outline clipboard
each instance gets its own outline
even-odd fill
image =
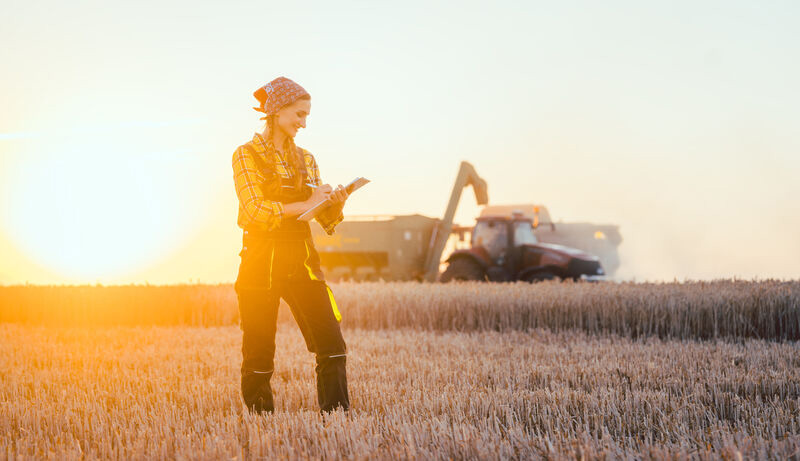
[[[326,199],[313,205],[307,210],[297,217],[297,220],[306,222],[310,221],[330,206],[332,204]],[[357,177],[344,187],[348,194],[349,195],[370,182],[368,179],[361,177]]]

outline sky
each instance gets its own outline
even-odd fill
[[[373,181],[347,201],[346,215],[381,214],[443,216],[460,160],[468,160],[488,183],[490,204],[531,203],[545,204],[554,220],[618,225],[621,235],[619,280],[654,281],[727,278],[800,279],[800,59],[800,5],[789,1],[380,2],[28,1],[5,0],[0,25],[0,102],[0,284],[228,283],[236,279],[241,241],[231,163],[233,151],[262,129],[252,92],[275,77],[286,76],[303,85],[312,96],[311,115],[295,142],[315,154],[324,181],[339,185],[361,175]],[[472,224],[480,209],[468,190],[455,217],[458,224]]]

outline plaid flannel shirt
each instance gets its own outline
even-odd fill
[[[281,202],[265,199],[260,186],[266,179],[259,170],[255,161],[251,156],[251,152],[243,146],[239,146],[234,153],[232,159],[233,175],[237,196],[239,200],[239,207],[237,223],[240,228],[254,228],[267,231],[276,229],[283,219],[284,209]],[[278,152],[270,158],[266,153],[266,142],[259,133],[255,133],[253,139],[246,144],[269,165],[273,165],[275,170],[284,178],[291,178],[295,172],[291,171],[283,154]],[[335,226],[343,220],[342,206],[331,207],[315,218],[328,235],[333,234]],[[309,183],[318,186],[323,185],[314,155],[304,149],[298,148],[303,154],[305,166],[307,170]]]

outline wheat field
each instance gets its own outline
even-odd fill
[[[317,412],[312,359],[296,327],[283,323],[277,337],[276,373],[273,380],[277,411],[272,415],[254,416],[243,411],[238,388],[240,333],[236,327],[170,327],[68,328],[7,325],[0,327],[1,410],[0,444],[7,459],[283,459],[467,459],[472,458],[505,459],[597,457],[709,457],[786,458],[800,450],[800,356],[797,344],[749,340],[739,344],[705,341],[633,340],[612,335],[592,336],[579,332],[424,332],[408,330],[348,330],[348,375],[353,408],[349,414],[334,413],[324,420]]]
[[[800,340],[800,281],[777,281],[714,280],[708,281],[661,283],[588,283],[584,282],[498,283],[469,282],[444,284],[395,283],[340,283],[331,285],[344,317],[342,325],[346,328],[379,329],[407,328],[430,331],[526,331],[532,328],[546,328],[555,331],[580,330],[595,334],[613,333],[631,338],[653,336],[668,339],[756,338],[782,340]],[[0,322],[62,325],[177,325],[214,326],[238,324],[238,306],[232,285],[129,286],[0,286]],[[292,316],[285,312],[278,321],[293,322]]]
[[[286,308],[280,313],[273,387],[277,411],[263,417],[245,412],[238,389],[241,341],[235,296],[230,285],[151,287],[0,287],[0,459],[599,459],[800,459],[800,362],[798,282],[719,281],[663,284],[334,284],[348,347],[348,374],[352,411],[318,414],[313,358]]]

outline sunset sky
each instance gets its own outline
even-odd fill
[[[488,183],[490,203],[537,203],[546,205],[555,220],[619,225],[622,236],[620,279],[800,278],[800,3],[788,1],[554,2],[205,2],[201,1],[71,2],[9,0],[0,17],[0,102],[0,283],[136,283],[231,282],[236,278],[241,240],[231,165],[232,152],[262,128],[252,91],[277,76],[287,76],[304,86],[312,96],[311,115],[295,141],[316,155],[324,180],[338,185],[361,175],[373,181],[349,200],[345,214],[414,214],[442,217],[460,161],[469,160]],[[479,210],[470,191],[463,198],[455,221],[471,225]]]

